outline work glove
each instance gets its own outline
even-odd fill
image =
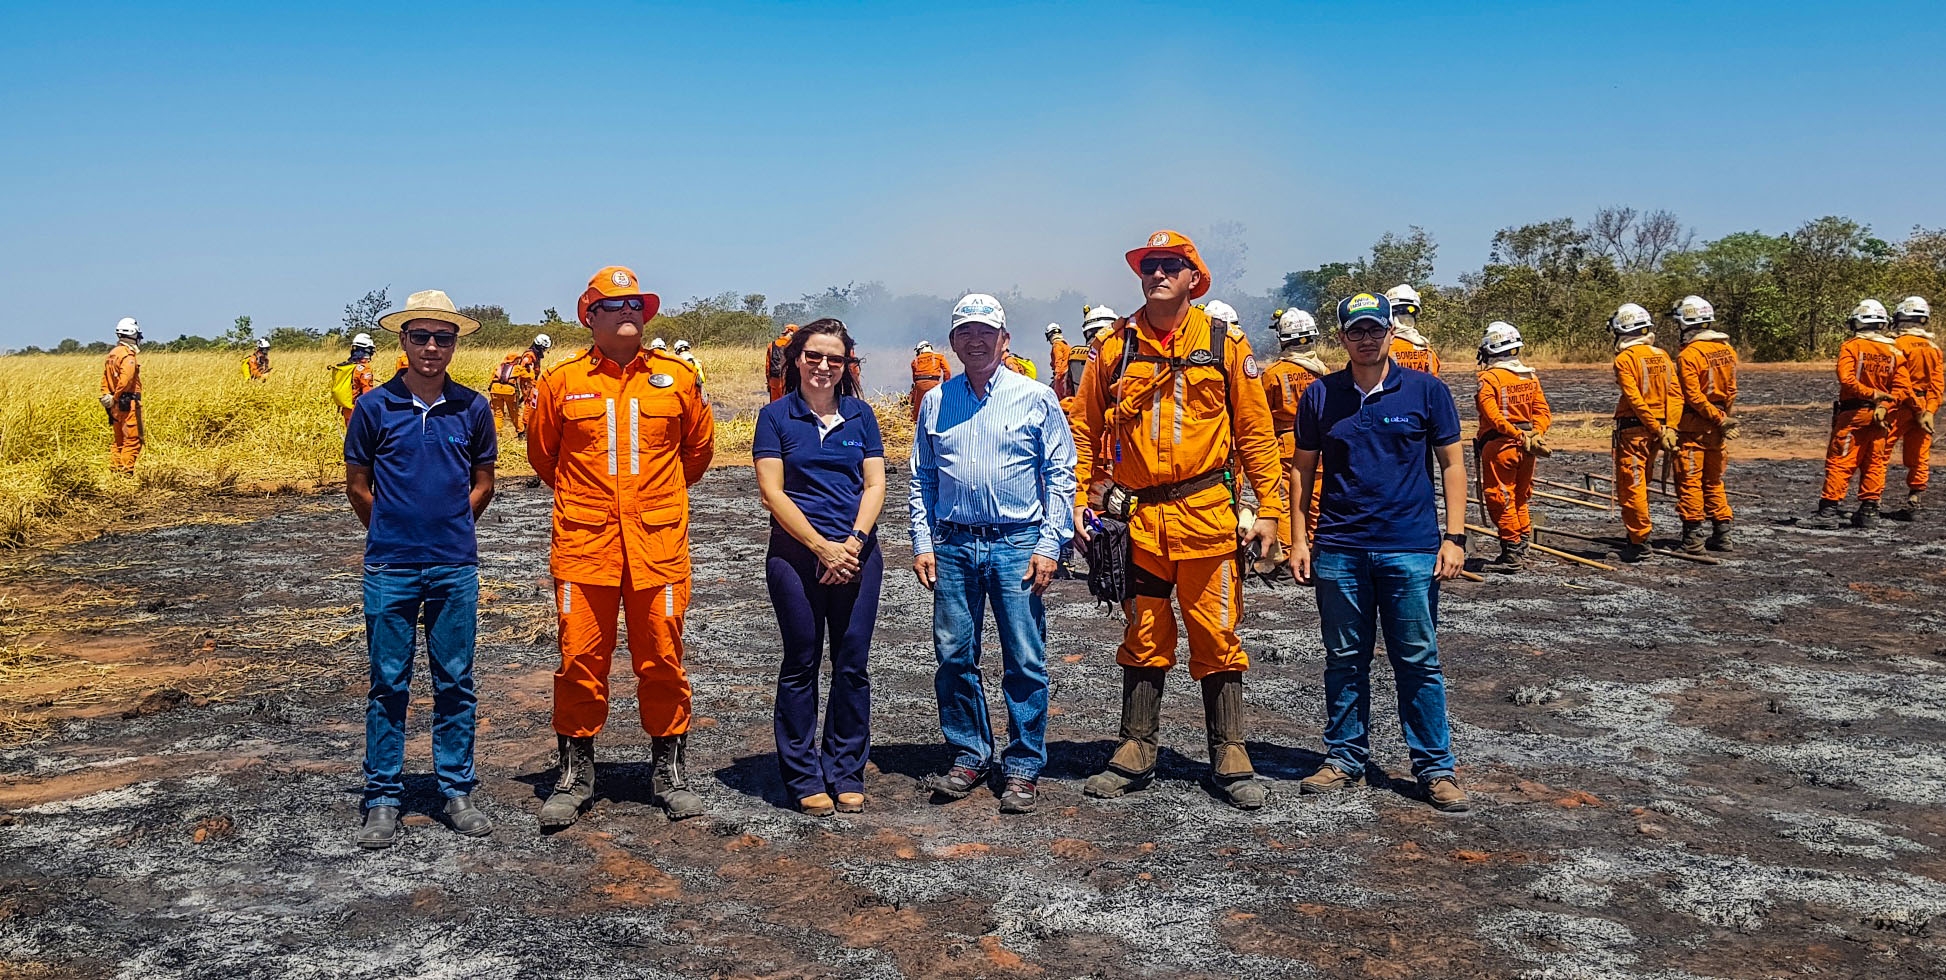
[[[1661,449],[1667,452],[1675,452],[1678,447],[1678,435],[1675,429],[1666,426],[1659,431],[1658,438]]]
[[[1885,425],[1889,409],[1888,405],[1882,402],[1875,404],[1872,410],[1873,423],[1882,427]]]
[[[1524,452],[1530,455],[1535,454],[1539,441],[1539,437],[1531,432],[1522,431],[1518,433],[1523,445]]]
[[[1539,458],[1543,458],[1550,457],[1552,453],[1551,449],[1544,443],[1543,437],[1539,436],[1533,436],[1532,441],[1531,454]]]
[[[1723,422],[1720,428],[1721,438],[1726,441],[1731,441],[1736,439],[1740,431],[1740,424],[1733,416]]]
[[[1918,416],[1918,423],[1921,429],[1929,435],[1934,433],[1935,418],[1933,412],[1921,412]]]

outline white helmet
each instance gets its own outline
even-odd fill
[[[1847,322],[1855,332],[1861,327],[1882,326],[1889,322],[1888,314],[1880,301],[1868,298],[1861,301],[1854,309]]]
[[[678,339],[673,346],[673,351],[678,354],[689,352],[691,349],[691,344],[685,339]]]
[[[1314,342],[1318,339],[1320,332],[1314,317],[1308,312],[1301,309],[1293,308],[1279,311],[1275,327],[1280,344],[1285,345]]]
[[[138,322],[133,317],[124,317],[118,321],[114,329],[115,336],[119,338],[138,338],[142,335]]]
[[[1894,318],[1898,321],[1905,321],[1928,322],[1930,317],[1930,306],[1924,298],[1916,295],[1907,297],[1900,302],[1896,308]]]
[[[1713,306],[1707,300],[1695,295],[1688,295],[1681,300],[1671,309],[1671,316],[1686,330],[1699,328],[1715,321]]]
[[[1232,326],[1238,325],[1239,317],[1235,309],[1228,304],[1219,300],[1213,300],[1206,304],[1205,311],[1212,319],[1221,321]]]
[[[1493,321],[1486,326],[1479,350],[1484,357],[1497,357],[1520,349],[1523,345],[1523,340],[1518,330],[1512,324],[1502,321]]]
[[[667,346],[661,337],[656,337],[651,340],[649,347],[652,350],[666,350]]]
[[[1629,337],[1651,329],[1653,325],[1653,319],[1645,308],[1635,303],[1624,303],[1617,309],[1608,322],[1608,328],[1615,337]]]
[[[1420,312],[1421,298],[1418,292],[1408,284],[1400,284],[1386,291],[1385,295],[1395,316],[1400,314],[1417,316]]]
[[[551,350],[552,345],[552,341],[548,334],[540,333],[535,336],[531,345],[543,351]]]
[[[1062,333],[1062,327],[1057,323],[1049,323],[1044,331],[1044,337],[1049,340]]]
[[[914,345],[913,349],[915,354],[930,352],[934,349],[928,340],[921,340]]]
[[[355,335],[351,340],[350,344],[352,348],[360,348],[375,349],[375,344],[372,337],[367,333],[362,332]]]
[[[1110,323],[1118,318],[1114,310],[1104,305],[1084,307],[1084,314],[1083,325],[1084,333],[1093,326],[1099,323]]]
[[[264,350],[268,350],[271,346],[271,341],[267,338],[259,338],[256,343],[257,349]]]

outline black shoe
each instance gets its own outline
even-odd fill
[[[956,801],[966,798],[986,777],[986,772],[965,766],[955,765],[943,773],[928,777],[924,785],[936,796],[949,801]]]
[[[368,808],[364,813],[363,824],[355,840],[360,848],[372,850],[384,849],[395,845],[401,838],[400,811],[397,806],[381,805]]]
[[[1003,791],[1000,796],[1000,812],[1008,814],[1026,814],[1034,812],[1038,797],[1035,781],[1019,776],[1009,776],[1005,779]]]
[[[467,794],[449,798],[444,807],[444,812],[453,830],[462,835],[472,837],[484,837],[492,834],[492,823],[485,813],[475,806]]]
[[[1868,529],[1876,525],[1879,514],[1879,504],[1877,500],[1860,501],[1858,508],[1852,515],[1851,526],[1856,529]]]
[[[1735,549],[1729,538],[1731,521],[1714,521],[1712,533],[1704,542],[1705,548],[1711,551],[1724,553],[1733,552]]]
[[[1843,516],[1840,510],[1840,501],[1825,499],[1821,499],[1814,517],[1822,519],[1839,519]]]
[[[1647,559],[1651,553],[1649,547],[1646,543],[1624,542],[1617,550],[1617,559],[1626,563],[1638,563]]]

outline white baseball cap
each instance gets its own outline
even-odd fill
[[[955,330],[960,326],[967,323],[983,323],[1002,330],[1006,329],[1004,309],[995,297],[985,294],[968,294],[955,305],[952,313],[950,330]]]

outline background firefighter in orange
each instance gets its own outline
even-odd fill
[[[1678,447],[1678,428],[1682,415],[1682,402],[1674,365],[1668,355],[1654,344],[1653,319],[1643,306],[1627,302],[1608,320],[1617,351],[1613,366],[1620,394],[1615,412],[1613,443],[1615,494],[1620,505],[1628,542],[1619,550],[1622,561],[1638,561],[1647,556],[1652,529],[1648,485],[1659,452],[1674,452]]]
[[[132,474],[144,444],[145,434],[141,404],[142,386],[138,356],[142,333],[135,318],[124,317],[114,327],[117,344],[105,358],[100,400],[109,420],[112,436],[110,463],[111,472]]]
[[[1091,349],[1098,345],[1100,338],[1111,329],[1117,318],[1111,307],[1097,306],[1083,306],[1084,320],[1081,328],[1084,344],[1068,346],[1068,360],[1056,366],[1061,372],[1067,394],[1060,398],[1061,409],[1071,423],[1079,409],[1079,394],[1083,377],[1090,359]]]
[[[1058,399],[1065,399],[1071,394],[1066,376],[1066,370],[1072,351],[1072,347],[1063,336],[1062,329],[1058,323],[1049,323],[1043,334],[1050,344],[1050,356],[1048,362],[1050,373],[1050,384]]]
[[[1929,462],[1935,417],[1946,390],[1946,376],[1942,376],[1942,355],[1928,326],[1930,314],[1928,302],[1920,296],[1910,296],[1900,302],[1894,312],[1895,344],[1905,356],[1909,377],[1909,396],[1888,414],[1889,434],[1882,451],[1888,455],[1896,449],[1902,451],[1902,460],[1907,472],[1908,497],[1905,510],[1888,516],[1909,520],[1916,516],[1929,481]]]
[[[488,386],[489,397],[494,410],[519,438],[525,437],[536,394],[536,385],[542,361],[553,344],[548,334],[537,334],[528,348],[504,356]]]
[[[1825,476],[1817,517],[1837,517],[1854,473],[1862,469],[1858,487],[1859,508],[1851,515],[1854,528],[1869,528],[1877,518],[1890,456],[1883,446],[1890,432],[1887,427],[1890,411],[1910,397],[1910,378],[1905,356],[1893,339],[1883,332],[1890,321],[1881,302],[1867,298],[1857,305],[1846,323],[1854,335],[1842,345],[1837,364],[1839,396],[1833,407],[1833,427],[1825,461]]]
[[[1670,314],[1677,323],[1682,345],[1677,360],[1684,410],[1677,427],[1679,444],[1672,465],[1678,489],[1677,507],[1683,524],[1682,550],[1695,555],[1707,550],[1726,552],[1734,549],[1728,537],[1733,514],[1725,487],[1726,443],[1736,438],[1738,424],[1732,414],[1737,390],[1737,356],[1726,335],[1714,329],[1713,306],[1693,294],[1678,302]],[[1705,541],[1700,532],[1705,517],[1712,522],[1712,532]]]
[[[1242,675],[1250,663],[1235,630],[1242,607],[1237,499],[1230,460],[1239,458],[1259,501],[1258,517],[1242,536],[1243,544],[1269,550],[1285,507],[1277,442],[1257,363],[1242,330],[1226,329],[1189,303],[1209,290],[1209,271],[1188,237],[1162,230],[1125,256],[1145,290],[1146,305],[1101,340],[1083,379],[1073,426],[1077,445],[1077,533],[1086,539],[1091,495],[1118,518],[1123,496],[1132,498],[1126,515],[1134,552],[1135,598],[1123,606],[1128,622],[1116,657],[1123,670],[1122,738],[1106,769],[1089,779],[1084,790],[1093,797],[1116,797],[1150,783],[1158,756],[1159,715],[1164,679],[1176,661],[1177,625],[1169,599],[1173,590],[1187,626],[1191,675],[1202,687],[1212,771],[1217,789],[1235,806],[1252,810],[1265,804],[1269,792],[1255,777],[1244,739]]]
[[[375,353],[375,344],[370,334],[361,332],[352,338],[347,359],[330,367],[330,393],[335,406],[340,409],[344,423],[348,426],[356,399],[377,386],[370,362]]]
[[[642,325],[656,315],[660,299],[642,288],[630,269],[609,266],[597,273],[578,302],[579,320],[592,331],[594,344],[587,352],[542,374],[526,452],[536,474],[555,491],[550,569],[555,582],[561,662],[555,675],[553,720],[560,758],[558,779],[539,816],[543,828],[571,825],[594,792],[594,740],[608,718],[610,662],[617,643],[618,612],[625,610],[642,727],[653,739],[652,800],[674,820],[700,815],[704,801],[687,786],[686,736],[691,714],[691,691],[683,664],[682,627],[692,588],[688,541],[688,488],[703,477],[713,454],[714,422],[688,363],[666,352],[643,347]]]
[[[1474,442],[1482,499],[1498,532],[1500,551],[1490,564],[1512,572],[1523,564],[1531,541],[1530,503],[1537,459],[1550,455],[1543,439],[1551,423],[1551,412],[1535,370],[1520,360],[1524,342],[1516,327],[1503,321],[1494,321],[1487,326],[1477,356],[1479,366],[1476,405],[1478,428]]]
[[[914,346],[914,357],[911,363],[911,387],[909,395],[909,405],[912,418],[916,421],[919,406],[926,393],[952,377],[952,371],[947,358],[934,350],[929,341],[922,340]]]
[[[788,322],[778,337],[773,339],[766,351],[766,376],[768,388],[769,400],[774,402],[783,396],[786,364],[785,348],[799,328],[798,324]]]
[[[1391,347],[1391,357],[1401,366],[1439,376],[1440,362],[1428,339],[1417,329],[1417,318],[1421,311],[1421,298],[1419,293],[1408,284],[1400,284],[1384,293],[1393,311],[1394,335]]]
[[[1288,474],[1284,491],[1287,502],[1293,498],[1288,476],[1295,454],[1295,415],[1299,398],[1308,386],[1330,372],[1316,351],[1320,332],[1313,315],[1301,309],[1276,310],[1274,328],[1280,344],[1280,356],[1265,369],[1262,380],[1279,444],[1283,473]],[[1280,521],[1277,546],[1257,563],[1258,574],[1288,574],[1288,566],[1283,557],[1292,544],[1294,511],[1288,508]],[[1307,533],[1314,534],[1318,520],[1320,495],[1314,495],[1306,519]]]
[[[271,372],[270,355],[271,343],[268,338],[258,338],[251,354],[244,359],[243,367],[244,375],[247,380],[264,381]]]

